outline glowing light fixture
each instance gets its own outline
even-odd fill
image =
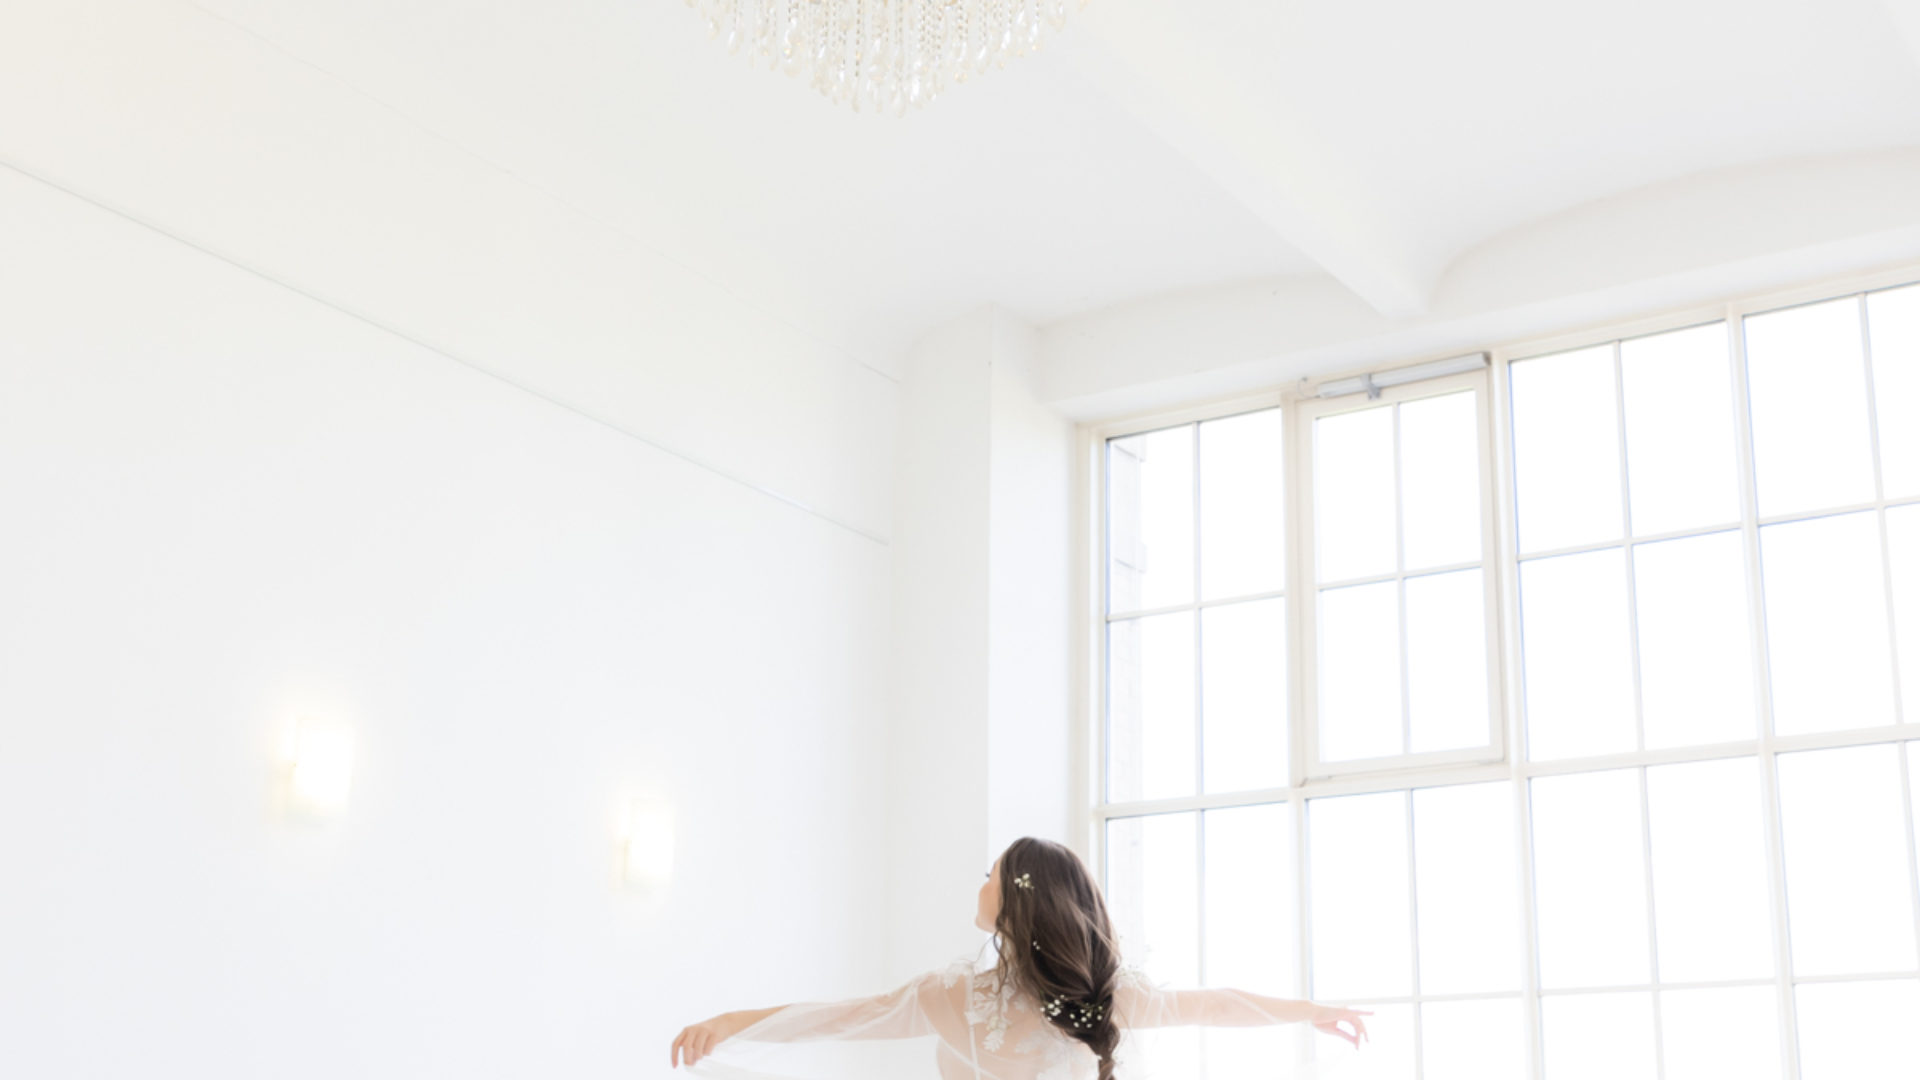
[[[351,786],[353,733],[347,726],[309,717],[296,719],[288,737],[280,784],[280,805],[287,815],[312,819],[324,819],[338,816],[346,807]]]
[[[947,88],[1041,49],[1047,31],[1064,28],[1070,4],[1081,7],[1087,0],[686,0],[705,21],[710,36],[723,39],[729,52],[745,52],[755,62],[800,78],[835,103],[903,115],[910,108],[925,106]]]
[[[674,851],[674,816],[671,804],[656,798],[637,798],[628,801],[620,847],[620,877],[627,886],[649,890],[663,888],[671,877]]]

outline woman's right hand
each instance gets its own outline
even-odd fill
[[[670,1058],[676,1068],[680,1063],[691,1065],[710,1053],[715,1045],[736,1033],[744,1026],[738,1013],[724,1013],[707,1020],[688,1026],[682,1030],[673,1042]]]
[[[1362,1017],[1372,1015],[1371,1010],[1359,1010],[1335,1006],[1316,1005],[1310,1021],[1315,1028],[1325,1033],[1334,1035],[1348,1041],[1357,1049],[1363,1039],[1369,1038]],[[1341,1027],[1344,1022],[1352,1028],[1351,1032]]]

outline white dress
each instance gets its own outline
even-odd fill
[[[1001,986],[992,967],[978,970],[975,959],[961,959],[941,970],[927,972],[884,994],[829,1002],[806,1002],[787,1005],[717,1045],[689,1071],[714,1080],[791,1080],[802,1077],[880,1077],[919,1080],[1096,1080],[1099,1065],[1092,1050],[1045,1018],[1034,1001],[1011,986]],[[1111,1012],[1122,1033],[1115,1051],[1115,1080],[1132,1080],[1141,1074],[1132,1064],[1136,1029],[1181,1025],[1248,1026],[1288,1023],[1263,1003],[1271,1000],[1230,988],[1172,989],[1158,985],[1140,969],[1129,965],[1121,968]],[[841,1057],[823,1065],[818,1057],[801,1062],[790,1044],[834,1041]],[[1325,1068],[1276,1063],[1263,1076],[1292,1078],[1327,1075]]]

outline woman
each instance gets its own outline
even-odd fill
[[[1116,1056],[1123,1057],[1122,1034],[1128,1030],[1179,1025],[1248,1026],[1305,1022],[1360,1047],[1370,1012],[1262,996],[1234,989],[1168,989],[1157,986],[1137,968],[1120,964],[1116,940],[1101,894],[1078,855],[1059,843],[1027,837],[1013,842],[993,864],[980,891],[976,926],[995,934],[999,952],[994,967],[976,972],[970,959],[919,977],[893,991],[872,997],[726,1013],[683,1029],[671,1045],[673,1065],[716,1058],[703,1072],[740,1078],[778,1075],[744,1067],[733,1052],[754,1044],[830,1039],[897,1039],[937,1036],[936,1063],[942,1080],[1114,1080]]]

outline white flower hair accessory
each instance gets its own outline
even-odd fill
[[[1024,872],[1013,879],[1015,885],[1028,891],[1032,891],[1034,887],[1030,879],[1030,873]]]
[[[1053,996],[1044,1003],[1044,1012],[1049,1019],[1061,1019],[1064,1015],[1066,1024],[1078,1030],[1085,1030],[1092,1027],[1105,1017],[1105,1006],[1071,1001],[1059,996]]]

